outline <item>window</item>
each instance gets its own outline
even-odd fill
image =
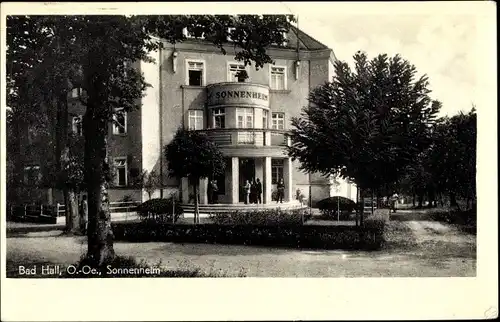
[[[126,158],[116,158],[114,159],[115,173],[116,173],[115,180],[115,185],[118,186],[126,186],[127,184],[127,162]]]
[[[204,62],[202,61],[187,61],[187,85],[194,86],[204,86],[205,80]]]
[[[189,114],[188,125],[189,130],[199,130],[203,129],[203,110],[189,110]]]
[[[35,186],[40,182],[41,178],[40,166],[36,165],[31,165],[33,166],[28,166],[24,167],[24,183],[29,186]]]
[[[254,117],[252,108],[237,108],[237,127],[240,128],[252,128],[254,127],[253,122]]]
[[[272,159],[271,162],[271,168],[272,184],[277,184],[279,180],[279,179],[283,178],[284,172],[284,160],[282,159]]]
[[[272,113],[272,129],[284,130],[284,126],[285,114],[283,113]]]
[[[240,81],[237,76],[240,71],[246,71],[244,64],[236,63],[232,63],[228,64],[228,82],[238,82]],[[241,81],[244,82],[244,80]]]
[[[191,32],[187,29],[189,28],[183,28],[183,34],[186,38],[193,39],[205,39],[205,34],[203,31],[200,35],[196,36],[195,33],[196,32]],[[196,27],[200,27],[202,26],[198,26]]]
[[[82,92],[81,88],[73,88],[71,91],[71,98],[77,98],[81,96],[81,92]]]
[[[128,72],[127,71],[132,68],[132,62],[127,60],[123,62],[124,73],[124,77],[127,77],[128,76]]]
[[[113,134],[118,135],[127,133],[127,112],[123,111],[116,111],[114,115],[113,116]]]
[[[276,66],[270,66],[270,88],[273,90],[286,90],[286,67]]]
[[[275,46],[286,47],[287,45],[287,34],[286,32],[282,32],[282,36],[284,40],[283,41],[281,44],[275,43],[271,43]]]
[[[236,29],[235,27],[232,27],[228,28],[228,35],[227,39],[229,42],[233,42],[234,41],[231,36],[231,33],[235,31],[233,30],[237,30]]]
[[[83,135],[82,118],[81,116],[74,116],[72,121],[71,124],[71,130],[73,133],[74,134],[79,136]]]
[[[225,111],[223,108],[213,109],[213,128],[225,128]]]
[[[262,113],[263,113],[262,116],[263,114],[262,121],[262,128],[267,129],[268,127],[268,119],[269,111],[265,110],[263,110]]]

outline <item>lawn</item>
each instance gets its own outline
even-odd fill
[[[139,243],[115,242],[115,250],[117,254],[147,261],[152,266],[158,265],[164,270],[189,269],[200,269],[203,273],[218,272],[230,276],[267,277],[439,277],[458,276],[471,277],[476,275],[476,241],[475,236],[460,231],[453,226],[437,222],[410,220],[408,221],[390,221],[386,232],[388,243],[384,250],[376,251],[352,251],[291,249],[229,245],[189,244],[159,242]],[[25,266],[46,263],[65,265],[76,263],[86,248],[85,237],[70,237],[62,236],[60,231],[26,233],[7,239],[7,277],[17,276],[19,265]]]

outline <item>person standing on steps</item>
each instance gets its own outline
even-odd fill
[[[261,183],[259,178],[257,178],[256,181],[256,192],[257,202],[258,204],[262,204],[262,183]]]
[[[211,194],[212,192],[211,200],[212,198],[211,203],[214,204],[218,202],[218,189],[217,182],[216,180],[212,180],[210,184],[211,186]]]
[[[244,196],[244,200],[245,204],[249,204],[249,198],[251,190],[251,185],[249,181],[250,180],[246,180],[243,188]]]
[[[280,179],[277,185],[278,195],[278,199],[277,203],[283,203],[284,193],[285,187],[283,178],[280,178]]]

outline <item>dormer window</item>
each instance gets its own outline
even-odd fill
[[[186,38],[191,39],[205,39],[205,35],[204,31],[201,35],[197,36],[196,36],[194,32],[190,32],[188,28],[183,28],[183,34]],[[202,26],[197,26],[200,27]]]
[[[286,47],[288,43],[287,34],[286,32],[282,32],[283,42],[280,44],[274,42],[271,44],[275,46]]]
[[[231,36],[231,33],[237,29],[235,27],[231,27],[229,28],[228,29],[228,35],[227,39],[229,42],[233,42],[234,41]]]

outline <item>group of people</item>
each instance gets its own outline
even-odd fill
[[[245,204],[254,203],[258,204],[262,204],[262,184],[259,178],[250,180],[246,180],[243,188],[244,196],[244,200]],[[284,193],[285,189],[283,177],[278,181],[277,188],[277,203],[283,203]]]
[[[261,204],[262,202],[262,183],[261,183],[259,178],[255,179],[250,180],[252,181],[246,180],[243,188],[244,196],[244,203],[247,204],[252,203]]]

